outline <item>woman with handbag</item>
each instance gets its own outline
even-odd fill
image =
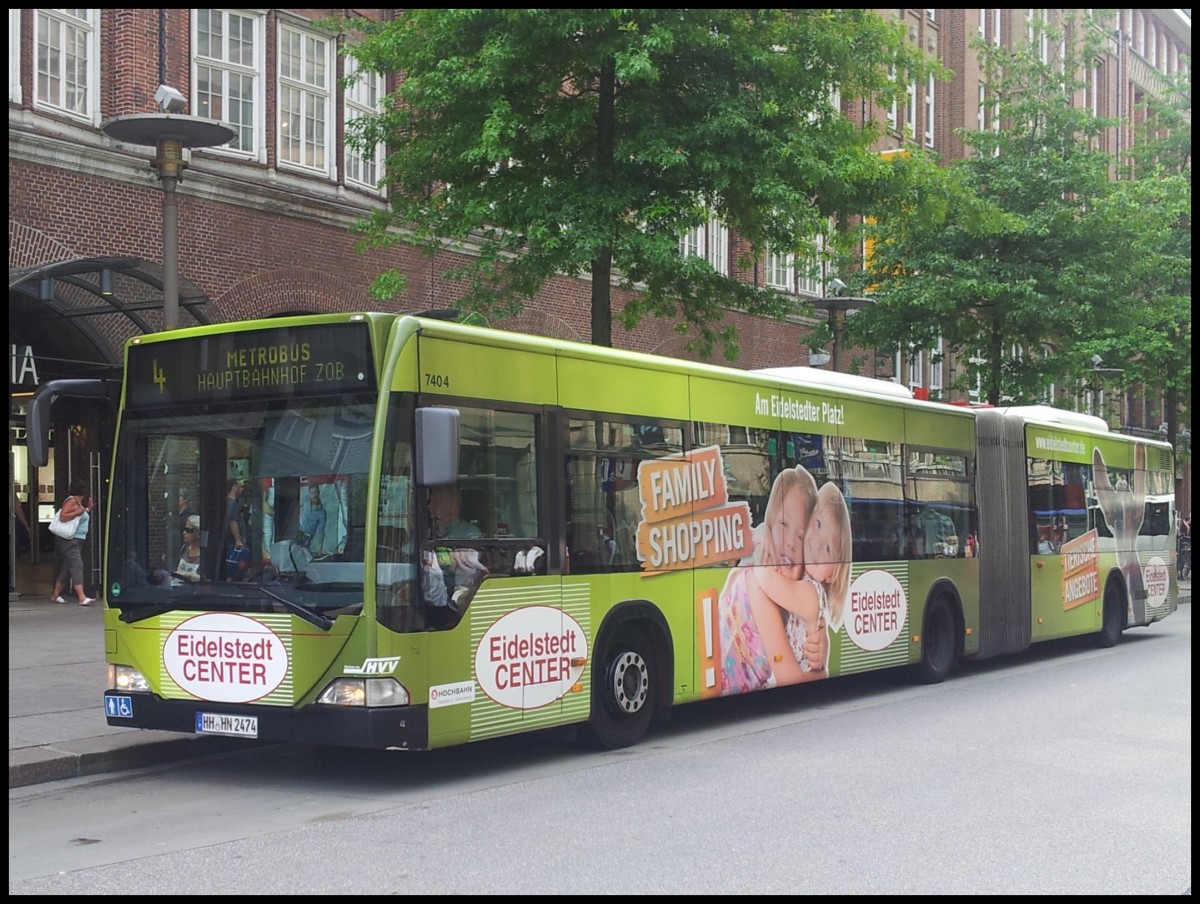
[[[51,594],[51,601],[61,604],[66,602],[61,594],[67,586],[72,587],[77,597],[79,606],[90,606],[96,601],[86,595],[83,585],[83,565],[80,545],[87,535],[90,519],[91,503],[86,482],[79,477],[70,483],[70,493],[51,523],[51,530],[55,535],[54,561],[57,578]]]

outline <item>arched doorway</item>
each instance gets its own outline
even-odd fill
[[[53,379],[98,378],[120,381],[124,342],[136,335],[162,330],[162,264],[131,257],[96,257],[72,259],[10,269],[9,296],[10,374],[9,458],[10,496],[13,507],[9,528],[10,594],[49,594],[50,585],[43,586],[52,561],[53,541],[46,524],[71,480],[81,476],[91,487],[96,504],[93,525],[84,554],[85,584],[91,594],[99,580],[99,545],[116,413],[93,401],[63,399],[54,406],[50,462],[43,468],[32,467],[26,451],[25,406],[39,385]],[[179,280],[180,326],[210,323],[208,297],[182,276]],[[29,527],[28,533],[15,514],[19,505]]]

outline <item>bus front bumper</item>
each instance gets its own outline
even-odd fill
[[[373,708],[314,704],[292,708],[214,703],[191,700],[167,700],[151,694],[109,691],[103,695],[107,724],[113,727],[136,728],[181,732],[202,736],[244,737],[249,740],[351,747],[381,750],[425,750],[428,744],[428,712],[426,706],[386,707]]]

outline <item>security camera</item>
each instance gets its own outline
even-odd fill
[[[833,278],[829,283],[829,288],[834,296],[840,296],[845,292],[848,287],[844,282],[837,278]]]
[[[1102,357],[1096,353],[1091,356],[1091,361],[1094,368],[1099,368],[1103,361]]]
[[[187,100],[178,90],[166,85],[160,85],[155,94],[154,99],[165,113],[181,113],[187,108]]]

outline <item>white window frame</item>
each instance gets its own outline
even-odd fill
[[[928,383],[931,398],[937,398],[941,400],[944,384],[945,346],[943,338],[939,336],[931,352],[929,360],[929,376]]]
[[[191,111],[194,115],[218,120],[232,127],[237,135],[232,142],[208,150],[214,152],[266,162],[265,130],[264,126],[265,94],[264,62],[265,58],[265,22],[263,17],[243,10],[213,9],[192,9],[192,25],[192,86]],[[201,14],[220,16],[219,48],[214,48],[201,32]],[[236,44],[230,26],[235,20],[237,25],[250,27],[251,37]]]
[[[910,81],[906,90],[906,118],[905,129],[909,137],[915,138],[916,134],[917,93],[915,81]]]
[[[986,129],[987,121],[987,86],[981,82],[978,86],[977,115],[977,127],[978,131],[982,132]]]
[[[729,228],[714,216],[707,223],[690,230],[680,238],[680,252],[682,256],[702,256],[718,273],[729,276]]]
[[[925,385],[925,351],[910,347],[908,358],[908,386],[910,390],[920,388]]]
[[[1032,48],[1035,43],[1038,57],[1043,64],[1050,64],[1050,50],[1048,29],[1049,9],[1026,9],[1027,38]],[[1035,26],[1040,22],[1040,30]]]
[[[277,160],[280,169],[288,169],[336,179],[337,169],[334,147],[336,129],[332,111],[336,77],[333,37],[292,23],[281,21],[278,28],[277,47],[277,117],[276,124]],[[288,47],[293,40],[299,45],[294,55]],[[294,59],[294,65],[288,66],[288,58]]]
[[[795,256],[789,252],[779,252],[772,250],[768,250],[765,256],[764,267],[764,281],[767,286],[789,292],[793,292],[795,284]]]
[[[800,294],[816,297],[824,296],[826,283],[829,276],[824,259],[824,252],[826,240],[825,235],[817,235],[812,242],[812,253],[801,258],[798,262],[801,266],[797,266],[797,286]]]
[[[1093,61],[1087,72],[1087,83],[1086,87],[1088,107],[1093,116],[1100,116],[1100,91],[1102,68],[1102,62],[1098,59]]]
[[[973,376],[968,387],[968,399],[971,403],[982,404],[985,400],[982,387],[983,382],[981,372],[988,360],[982,355],[977,353],[970,356],[968,360],[974,372]]]
[[[345,56],[345,77],[354,79],[345,90],[343,120],[347,124],[360,117],[381,113],[386,81],[380,73],[359,73],[357,60],[350,56]],[[382,142],[378,143],[371,158],[367,159],[346,142],[344,149],[344,172],[347,183],[377,194],[383,194],[382,181],[386,156],[386,147]]]
[[[924,126],[924,142],[926,147],[933,148],[935,144],[935,78],[931,73],[927,78],[924,102],[925,119]]]
[[[35,9],[33,16],[34,25],[33,46],[33,99],[35,108],[60,114],[94,125],[99,125],[99,99],[100,62],[99,35],[100,9],[67,10],[63,9]],[[43,26],[48,37],[59,43],[53,54],[44,41]],[[75,45],[68,50],[65,45],[69,39]]]
[[[20,69],[22,52],[22,37],[20,25],[20,10],[11,9],[9,15],[9,57],[10,61],[9,76],[9,99],[11,103],[20,104],[22,99],[20,76]]]
[[[893,93],[886,113],[887,127],[892,131],[898,131],[898,102],[895,95]],[[889,81],[894,85],[897,75],[897,70],[894,64],[890,64],[888,69],[889,77]]]

